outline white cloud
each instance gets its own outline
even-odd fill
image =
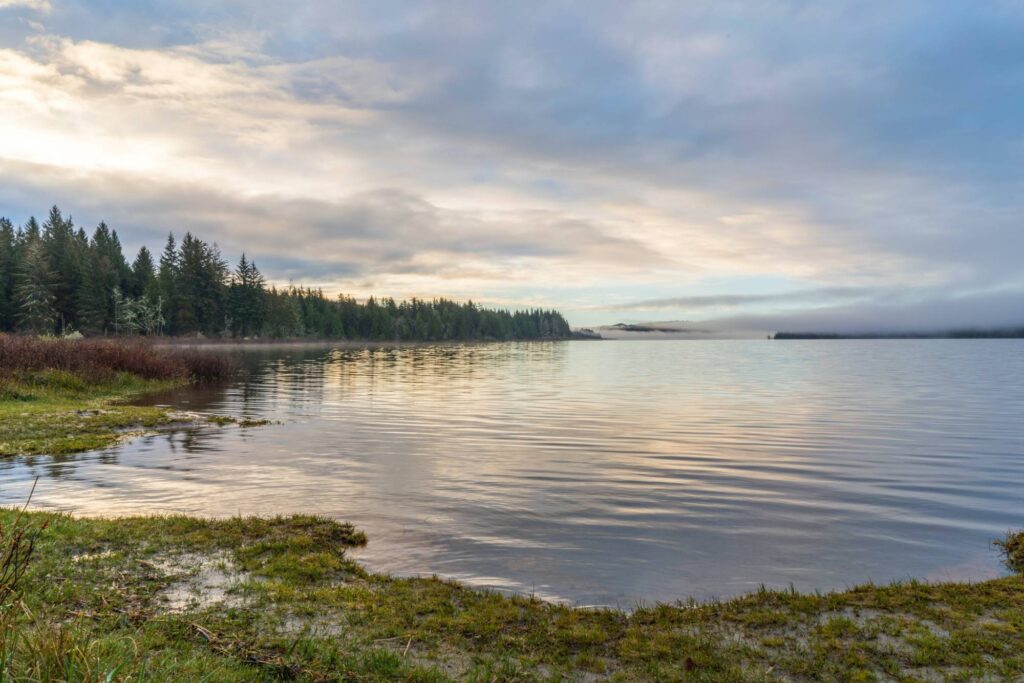
[[[49,0],[0,0],[0,9],[19,7],[26,8],[45,13],[49,12],[53,9]]]

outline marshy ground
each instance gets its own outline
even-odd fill
[[[405,579],[367,573],[345,553],[367,540],[351,525],[309,516],[207,520],[182,517],[83,519],[51,513],[29,513],[17,521],[16,510],[0,510],[0,524],[9,533],[16,526],[40,530],[32,558],[19,583],[20,596],[5,607],[0,654],[0,677],[12,680],[420,680],[530,681],[535,680],[763,681],[768,680],[1015,680],[1024,675],[1024,577],[1019,574],[980,583],[906,583],[818,595],[765,591],[723,602],[642,607],[631,612],[573,608],[475,590],[435,578]]]
[[[141,395],[168,389],[191,382],[221,379],[233,370],[225,357],[188,350],[163,350],[138,342],[46,339],[0,335],[0,456],[42,454],[57,455],[101,448],[154,429],[197,422],[254,426],[253,421],[240,421],[232,417],[193,414],[159,407],[131,405],[131,400]]]

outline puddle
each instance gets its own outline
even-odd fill
[[[248,573],[235,569],[227,554],[202,555],[188,553],[161,557],[151,560],[154,567],[176,579],[159,593],[159,597],[166,603],[168,611],[175,612],[207,608],[215,604],[231,607],[241,606],[245,599],[234,590],[250,578]]]

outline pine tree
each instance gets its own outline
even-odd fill
[[[41,334],[52,334],[55,329],[57,314],[54,304],[56,298],[53,292],[57,279],[51,270],[41,241],[38,238],[26,245],[22,261],[19,280],[15,288],[15,299],[18,309],[18,326],[20,330]]]
[[[225,322],[224,299],[228,268],[216,246],[207,244],[187,232],[179,248],[178,263],[177,295],[180,299],[178,333],[201,333],[205,335],[219,334],[223,331]]]
[[[146,296],[151,299],[155,299],[157,295],[156,288],[156,271],[152,256],[147,246],[141,246],[131,267],[132,275],[132,285],[131,294],[136,297]]]
[[[259,333],[263,329],[265,306],[265,280],[255,264],[248,261],[244,252],[231,279],[228,296],[228,316],[232,333],[244,337]]]
[[[6,218],[0,218],[0,330],[9,332],[14,330],[17,322],[17,311],[14,296],[15,283],[17,278],[18,255],[17,250],[17,238],[12,222]]]
[[[33,215],[28,220],[23,228],[23,242],[26,244],[37,241],[41,236],[41,230],[39,224]]]
[[[53,289],[55,310],[62,330],[73,329],[79,325],[79,309],[78,292],[81,286],[83,277],[84,254],[78,242],[71,218],[64,218],[59,208],[54,204],[42,228],[42,244],[51,271],[59,276]]]
[[[127,268],[118,240],[105,223],[101,222],[95,230],[86,254],[84,271],[78,297],[81,325],[85,331],[93,333],[102,333],[112,328],[114,324],[115,306],[113,293],[115,289],[123,290],[124,272]]]
[[[177,246],[173,234],[169,234],[159,261],[159,268],[157,276],[157,289],[163,309],[162,311],[166,333],[177,334],[179,327],[178,323],[180,304],[178,293],[179,261]]]

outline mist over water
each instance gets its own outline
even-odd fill
[[[179,408],[282,421],[259,429],[207,426],[143,438],[107,450],[66,457],[27,457],[0,461],[0,505],[21,502],[39,475],[33,506],[107,516],[167,512],[207,515],[317,513],[351,521],[368,532],[371,544],[357,555],[370,568],[405,574],[440,574],[472,583],[581,604],[632,606],[639,602],[727,596],[767,586],[822,590],[900,578],[983,579],[1001,572],[990,541],[1024,519],[1024,341],[969,340],[774,342],[759,340],[522,343],[358,349],[284,348],[238,352],[249,373],[230,386],[182,389],[153,399]]]

